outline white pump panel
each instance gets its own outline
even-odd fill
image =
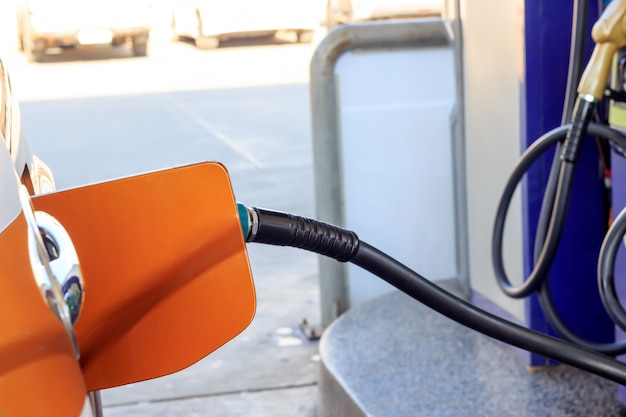
[[[451,125],[455,108],[456,90],[454,58],[452,46],[413,49],[358,50],[347,52],[338,59],[335,69],[338,96],[339,132],[344,190],[344,213],[347,228],[358,231],[360,239],[372,244],[432,280],[457,277],[457,254]],[[393,287],[351,264],[348,275],[350,306],[390,291]]]

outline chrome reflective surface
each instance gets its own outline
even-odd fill
[[[61,286],[64,301],[68,308],[72,324],[74,324],[78,318],[82,304],[83,298],[83,283],[77,254],[69,235],[60,223],[52,216],[44,212],[35,211],[35,219],[40,231],[42,240],[49,258],[49,265],[53,275]]]
[[[29,226],[28,237],[31,266],[37,284],[46,303],[64,325],[72,342],[77,357],[79,356],[79,352],[73,329],[73,322],[72,317],[77,318],[82,302],[82,280],[76,252],[67,233],[59,223],[51,216],[45,213],[33,211],[28,192],[24,186],[20,186],[20,199],[25,217]]]

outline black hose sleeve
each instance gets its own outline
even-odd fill
[[[588,126],[595,110],[596,102],[594,101],[589,101],[579,96],[576,101],[572,118],[571,127],[568,131],[567,136],[561,151],[561,160],[573,163],[577,163],[582,147],[582,141],[584,140]]]
[[[361,241],[358,250],[351,262],[374,274],[428,307],[461,324],[495,339],[556,360],[595,374],[621,384],[626,384],[626,364],[601,354],[584,349],[567,342],[512,323],[480,309],[438,287],[423,277],[382,252]]]
[[[258,229],[248,237],[248,241],[284,246],[289,246],[308,250],[337,260],[341,262],[347,262],[352,258],[358,249],[359,241],[358,236],[354,232],[323,222],[286,213],[259,208],[252,208],[258,220]]]

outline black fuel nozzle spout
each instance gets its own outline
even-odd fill
[[[358,249],[359,243],[358,236],[352,231],[320,221],[287,213],[259,208],[249,208],[239,204],[238,208],[244,233],[244,237],[247,242],[253,242],[292,247],[303,249],[329,257],[341,262],[348,262],[354,257]]]

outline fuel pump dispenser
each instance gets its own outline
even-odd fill
[[[623,361],[626,350],[626,311],[623,306],[626,299],[626,262],[623,249],[626,232],[626,195],[623,190],[626,182],[626,143],[624,134],[626,130],[626,32],[623,25],[626,20],[626,2],[614,1],[608,5],[593,28],[592,35],[596,45],[578,85],[576,102],[572,111],[571,123],[551,131],[535,142],[523,155],[506,187],[497,213],[493,238],[494,267],[499,285],[506,294],[512,297],[525,297],[536,291],[541,308],[548,322],[560,337],[586,349],[617,357]],[[558,312],[551,294],[548,272],[555,257],[567,212],[569,195],[573,181],[571,171],[578,160],[583,139],[596,144],[599,151],[599,177],[603,177],[607,188],[607,231],[600,249],[597,262],[597,284],[602,304],[614,327],[612,341],[600,342],[583,337],[566,324]],[[552,143],[557,149],[540,211],[532,272],[520,287],[511,285],[506,275],[502,260],[502,237],[503,223],[514,188],[531,165]],[[596,109],[608,101],[608,125],[591,123],[592,120],[603,121],[603,114]],[[626,390],[620,385],[618,395],[623,404],[626,399]]]
[[[603,126],[589,124],[597,115],[597,108],[604,96],[604,86],[613,52],[624,41],[621,26],[625,5],[621,2],[610,5],[593,26],[593,36],[596,46],[582,76],[574,62],[583,62],[586,25],[587,2],[581,0],[577,5],[573,21],[569,80],[562,118],[562,122],[571,121],[571,125],[550,131],[533,143],[522,157],[507,185],[496,214],[493,238],[493,265],[499,286],[509,297],[524,298],[536,293],[536,298],[530,297],[527,303],[530,314],[529,325],[533,327],[545,320],[546,331],[554,330],[558,335],[587,348],[613,355],[623,350],[624,346],[613,343],[613,331],[611,322],[603,311],[595,286],[594,271],[601,240],[607,228],[601,176],[597,168],[604,152],[602,146],[599,153],[593,141],[584,139],[589,131],[619,146],[620,138]],[[502,252],[502,234],[507,211],[515,188],[527,172],[526,197],[530,212],[527,216],[527,256],[525,262],[526,278],[521,285],[512,286],[504,267]],[[532,166],[552,145],[545,146],[550,142],[557,147],[549,171],[545,193],[540,178],[546,178]],[[532,213],[532,204],[540,207],[536,218]],[[584,312],[575,306],[585,304]],[[536,357],[530,364],[538,364]],[[575,167],[579,174],[574,178]]]
[[[624,101],[626,97],[623,91],[624,48],[626,37],[623,24],[626,17],[626,2],[616,1],[608,6],[593,27],[592,35],[596,44],[592,55],[578,84],[576,101],[572,111],[571,124],[552,130],[539,139],[525,152],[506,186],[497,212],[493,238],[493,251],[494,267],[499,285],[506,294],[515,298],[522,298],[536,292],[543,312],[551,326],[561,337],[587,349],[613,356],[624,354],[626,350],[626,341],[620,340],[601,343],[584,338],[566,324],[559,314],[553,298],[548,275],[558,249],[566,218],[573,181],[573,170],[580,157],[583,140],[588,139],[588,134],[593,135],[598,145],[601,164],[603,173],[609,172],[611,166],[619,172],[626,173],[623,159],[626,142],[620,132],[602,124],[591,123],[592,118],[599,119],[597,108],[607,96],[611,101],[609,112],[612,126],[624,126]],[[534,262],[532,271],[521,286],[513,286],[508,279],[502,260],[502,235],[504,222],[513,191],[533,162],[551,145],[556,143],[557,149],[540,212],[534,251]],[[615,275],[619,273],[620,268],[615,272],[618,243],[624,236],[624,214],[620,214],[605,236],[599,255],[598,268],[598,285],[601,299],[607,314],[622,329],[626,328],[625,315],[615,283]],[[618,214],[624,207],[624,196],[619,194],[621,174],[613,188],[613,210]],[[606,84],[611,64],[613,68],[611,88],[607,88]],[[613,149],[610,160],[606,151],[609,147]]]

